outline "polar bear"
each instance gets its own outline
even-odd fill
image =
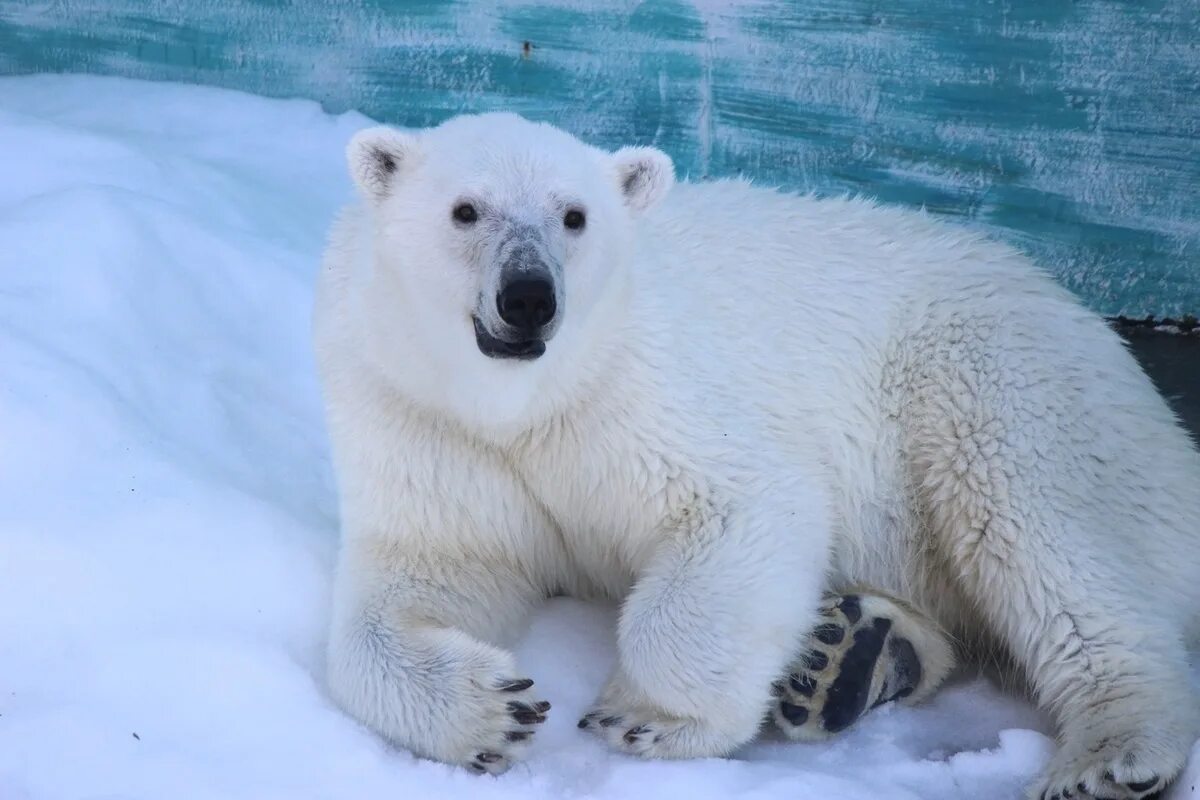
[[[1199,727],[1185,650],[1200,620],[1200,455],[1114,332],[1014,250],[912,211],[887,209],[859,199],[816,200],[729,180],[676,187],[671,159],[653,148],[600,151],[556,128],[505,114],[485,114],[422,130],[364,129],[348,144],[349,167],[362,199],[334,223],[317,290],[314,333],[340,496],[342,533],[327,663],[331,695],[345,710],[393,743],[434,759],[499,774],[523,753],[550,708],[506,648],[532,607],[553,593],[621,599],[617,667],[580,725],[624,752],[661,759],[724,755],[751,740],[768,720],[796,740],[831,736],[883,701],[917,702],[933,691],[960,655],[1003,651],[1059,725],[1060,748],[1029,796],[1148,798],[1180,772]]]

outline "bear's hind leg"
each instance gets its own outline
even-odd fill
[[[1064,559],[1048,547],[1037,554],[1012,552],[1006,558],[974,557],[960,567],[967,595],[980,606],[990,628],[1002,637],[1030,681],[1039,705],[1053,714],[1059,722],[1059,749],[1029,793],[1030,800],[1145,800],[1156,795],[1181,771],[1197,732],[1197,711],[1189,681],[1186,655],[1179,632],[1171,630],[1171,622],[1122,600],[1112,589],[1119,578],[1102,574],[1088,552]],[[1125,591],[1150,593],[1150,588],[1132,588]]]
[[[922,352],[906,411],[912,472],[932,538],[931,547],[973,618],[969,623],[1000,642],[1030,682],[1036,700],[1058,723],[1059,749],[1027,794],[1033,800],[1146,800],[1180,773],[1200,727],[1182,638],[1195,593],[1186,566],[1197,563],[1191,550],[1196,506],[1187,483],[1198,462],[1163,405],[1112,334],[1080,327],[1075,337],[1057,337],[1049,347],[1012,319],[987,325],[959,319],[931,341],[910,340]]]
[[[822,605],[822,621],[811,633],[807,645],[774,689],[778,699],[772,711],[773,722],[788,738],[798,741],[815,741],[843,731],[871,709],[893,700],[913,704],[930,697],[954,666],[954,653],[950,640],[935,622],[900,602],[881,595],[861,592],[853,594],[830,595]]]

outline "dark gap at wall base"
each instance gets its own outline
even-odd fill
[[[1108,322],[1120,331],[1128,329],[1152,329],[1167,333],[1194,334],[1200,335],[1200,319],[1190,314],[1186,314],[1178,319],[1167,316],[1159,318],[1152,316],[1141,318],[1131,318],[1124,315],[1106,318]]]
[[[1130,345],[1133,353],[1185,425],[1191,432],[1195,441],[1200,442],[1200,327],[1195,318],[1184,318],[1191,323],[1186,329],[1182,324],[1167,324],[1169,320],[1146,321],[1117,318],[1109,322]]]

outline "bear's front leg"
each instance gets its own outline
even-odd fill
[[[618,631],[618,665],[593,710],[578,725],[598,734],[618,750],[651,758],[721,757],[754,738],[772,700],[772,686],[815,623],[829,550],[825,505],[814,493],[791,488],[785,501],[752,500],[725,507],[714,504],[689,512],[666,532],[665,540],[623,605]]]
[[[516,664],[513,655],[495,644],[506,630],[514,630],[540,593],[515,569],[446,552],[421,554],[393,541],[374,537],[352,539],[344,544],[336,578],[334,617],[329,646],[328,677],[331,693],[340,706],[393,743],[420,755],[481,772],[501,774],[522,754],[550,707]]]
[[[329,644],[329,686],[338,704],[396,745],[418,754],[479,772],[502,773],[523,752],[551,705],[536,695],[533,681],[522,673],[511,653],[496,644],[505,632],[514,631],[541,593],[516,571],[454,553],[419,553],[395,542],[371,537],[344,542],[336,581],[334,617]]]
[[[327,675],[331,696],[341,708],[392,743],[426,757],[493,774],[504,771],[525,749],[550,708],[505,646],[519,636],[531,609],[560,584],[566,560],[556,528],[500,455],[447,426],[432,425],[362,373],[335,373],[328,382],[330,427],[338,476],[342,535],[334,586]],[[335,360],[330,369],[355,363],[347,357]]]

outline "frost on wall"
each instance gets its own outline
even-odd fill
[[[743,2],[489,0],[474,2],[379,0],[0,0],[0,72],[79,71],[214,84],[275,96],[310,96],[335,111],[354,107],[378,119],[405,125],[428,125],[456,112],[505,108],[554,122],[598,144],[653,143],[669,151],[692,177],[745,173],[759,181],[825,192],[860,192],[962,218],[1029,250],[1096,309],[1112,314],[1176,316],[1200,312],[1200,9],[1195,0],[1080,0],[1053,4],[1038,0],[762,0]]]

